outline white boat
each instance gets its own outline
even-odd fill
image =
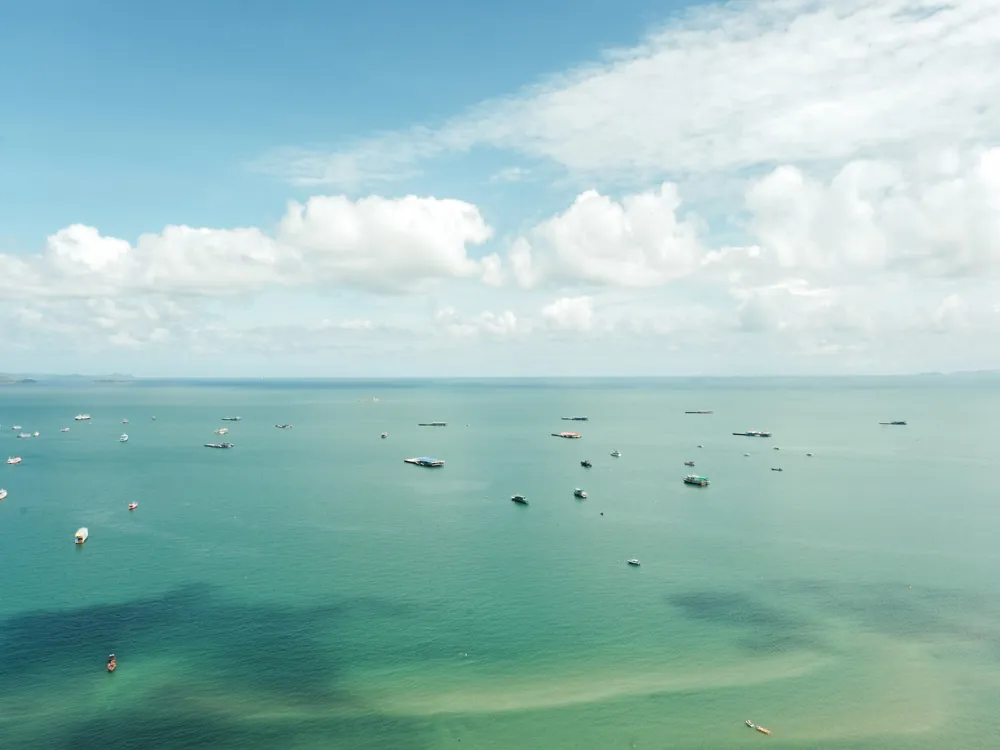
[[[126,418],[127,419],[123,419],[122,422],[124,424],[128,424],[129,422],[130,421]]]
[[[4,488],[0,488],[0,500],[4,500],[7,496],[8,495],[8,491]]]
[[[34,437],[36,438],[40,436],[40,434],[37,430],[36,432],[32,433],[32,437]]]
[[[75,544],[82,544],[86,542],[88,538],[89,534],[87,527],[81,527],[76,531],[75,538]]]
[[[586,492],[580,488],[576,488],[573,493],[575,497],[582,499],[586,499],[588,496]]]
[[[88,414],[79,414],[74,418],[76,422],[77,421],[87,421],[91,420],[91,416]]]
[[[230,429],[226,428],[220,428],[215,431],[215,434],[220,435],[224,435],[228,433]]]
[[[127,442],[129,438],[128,435],[123,433],[120,437],[120,442],[125,443],[123,442]]]
[[[22,463],[22,457],[8,457],[6,464],[10,465],[16,465]]]
[[[136,509],[138,505],[138,503],[133,501],[133,502],[129,503],[128,508],[131,511]]]
[[[70,429],[69,427],[65,427],[60,430],[61,433],[65,433],[70,431]]]
[[[613,457],[621,457],[621,455],[620,451],[616,450],[609,454]]]
[[[27,439],[32,437],[33,436],[29,433],[19,433],[16,438],[23,439]]]
[[[634,558],[628,560],[627,563],[628,564],[632,566],[640,566],[640,563],[641,564],[639,560]]]
[[[388,433],[386,432],[382,432],[381,434],[381,438],[383,439],[387,438]]]
[[[22,426],[20,425],[16,425],[12,426],[12,428],[13,431],[18,431],[22,429]]]

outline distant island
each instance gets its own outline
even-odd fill
[[[43,383],[64,383],[68,384],[89,382],[107,384],[134,383],[138,379],[131,375],[114,373],[109,375],[93,376],[74,374],[69,375],[45,374],[6,373],[0,375],[0,385],[27,385]]]

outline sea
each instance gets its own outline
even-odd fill
[[[22,456],[20,466],[0,465],[0,626],[0,748],[189,748],[587,750],[690,748],[997,748],[1000,738],[1000,479],[996,446],[1000,393],[997,379],[928,376],[888,378],[368,381],[155,381],[20,384],[0,387],[0,457]],[[417,455],[441,458],[443,468],[423,468],[402,462]],[[710,478],[707,488],[681,482],[692,471]],[[770,439],[735,435],[752,429],[772,431]],[[552,437],[561,430],[578,430],[579,441]],[[72,543],[82,525],[90,530],[86,545]],[[747,719],[772,731],[767,737],[745,726]],[[113,651],[119,667],[111,675],[104,666]],[[203,447],[228,438],[231,451]],[[14,425],[40,436],[18,440]]]

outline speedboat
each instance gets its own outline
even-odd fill
[[[634,558],[632,559],[627,560],[627,564],[629,565],[638,567],[641,564],[639,560]]]
[[[7,490],[3,488],[0,488],[0,500],[2,500],[6,498],[8,494]]]
[[[620,451],[616,450],[609,454],[613,457],[621,457],[621,455]]]
[[[380,437],[383,439],[387,438],[388,433],[386,432],[382,432]]]
[[[130,503],[129,504],[127,509],[131,511],[136,509],[138,505],[138,503],[134,501]]]
[[[585,460],[581,461],[581,466],[585,468],[590,468],[592,467],[592,463],[588,460]]]
[[[75,543],[81,545],[87,541],[89,534],[87,527],[81,527],[76,531],[75,536]]]
[[[524,496],[518,495],[513,495],[510,500],[515,503],[524,505],[528,505],[528,501]]]
[[[127,442],[129,438],[127,434],[123,433],[120,437],[120,442],[125,443],[123,442]]]
[[[8,457],[6,463],[9,465],[16,465],[22,463],[22,457]]]
[[[91,420],[91,416],[88,414],[79,414],[74,418],[76,422],[77,421],[87,421]]]
[[[576,488],[573,493],[575,497],[582,499],[586,499],[588,496],[586,492],[580,488]]]

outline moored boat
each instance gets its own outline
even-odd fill
[[[416,457],[414,458],[408,458],[404,459],[405,463],[426,467],[436,468],[444,465],[445,461],[431,457]]]
[[[768,438],[772,436],[772,432],[757,430],[749,430],[742,432],[737,432],[731,433],[735,436],[757,437],[762,438]]]
[[[683,477],[683,482],[686,484],[705,487],[709,485],[709,480],[705,477],[691,474]]]
[[[551,433],[551,435],[556,437],[568,439],[579,439],[583,436],[580,433],[574,432],[563,431],[558,433]]]
[[[632,559],[627,560],[627,564],[632,566],[637,567],[641,565],[640,561],[634,558]]]
[[[528,501],[524,496],[518,495],[511,496],[511,501],[517,504],[528,505]]]
[[[234,447],[233,443],[229,442],[224,442],[220,443],[205,443],[205,447],[220,449],[229,449]]]
[[[575,488],[573,493],[576,498],[585,499],[588,497],[587,493],[583,490],[579,488]]]

